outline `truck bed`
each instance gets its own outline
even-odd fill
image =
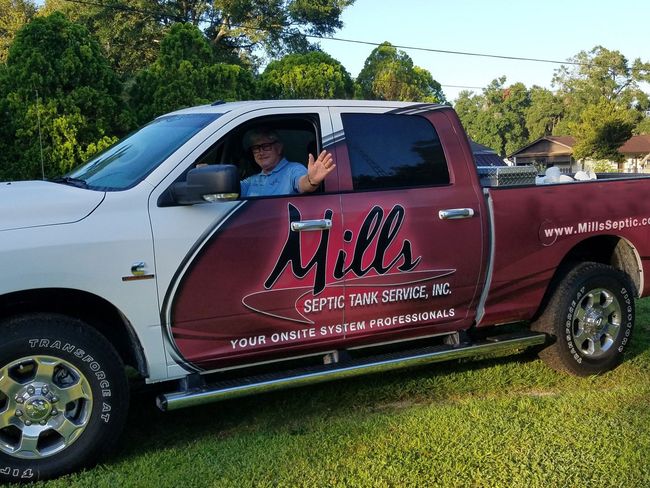
[[[650,202],[646,197],[648,186],[647,177],[608,174],[609,178],[592,181],[550,185],[484,188],[488,204],[490,225],[492,229],[490,246],[491,262],[479,317],[479,325],[484,325],[532,319],[536,313],[552,278],[563,263],[579,257],[589,256],[607,258],[614,253],[622,254],[620,268],[625,264],[635,269],[636,273],[631,273],[639,296],[647,296],[650,286],[643,277],[647,274],[650,255],[648,232],[650,225]],[[622,252],[621,239],[628,245],[627,252]]]

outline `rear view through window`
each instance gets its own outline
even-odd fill
[[[428,120],[422,117],[410,115],[380,114],[355,114],[349,113],[341,115],[349,153],[354,189],[359,190],[399,188],[449,184],[449,174],[447,165],[439,138],[434,128]]]

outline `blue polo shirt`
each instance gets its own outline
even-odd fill
[[[301,177],[307,173],[307,169],[304,165],[294,162],[290,162],[284,157],[269,174],[264,174],[263,172],[249,177],[241,181],[241,196],[246,197],[265,196],[286,195],[299,193],[299,181]]]

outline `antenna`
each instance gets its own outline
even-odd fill
[[[42,176],[42,180],[45,180],[44,165],[43,150],[42,139],[40,119],[40,102],[38,92],[38,90],[35,90],[36,94],[36,102],[37,114],[38,130],[39,138],[40,152],[41,166]]]

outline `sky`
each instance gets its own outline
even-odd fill
[[[334,37],[379,43],[387,41],[394,45],[412,46],[425,48],[565,61],[581,51],[588,51],[599,45],[611,50],[618,50],[630,61],[638,58],[650,62],[650,31],[647,26],[650,15],[650,0],[621,0],[614,2],[599,0],[489,0],[356,0],[354,5],[345,9],[342,16],[344,27],[335,33]],[[530,88],[534,85],[550,88],[553,74],[560,64],[508,60],[418,51],[404,49],[417,65],[430,71],[434,79],[443,85],[443,91],[449,101],[455,100],[462,89],[450,85],[474,87],[473,91],[478,92],[496,78],[505,75],[507,85],[520,81]],[[374,46],[322,39],[321,48],[343,64],[354,78],[358,75]],[[643,89],[650,93],[650,85],[644,84]]]

